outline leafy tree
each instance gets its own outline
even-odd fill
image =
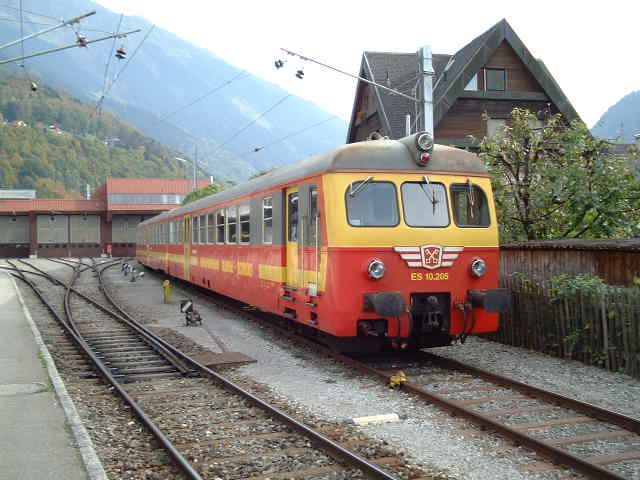
[[[193,191],[186,196],[181,204],[184,205],[224,190],[228,187],[224,183],[214,182],[209,184],[201,189]]]
[[[0,188],[36,188],[38,197],[64,197],[78,191],[84,191],[86,183],[97,186],[107,177],[181,177],[181,171],[171,159],[177,154],[161,144],[146,137],[132,126],[110,115],[96,115],[93,107],[84,105],[62,90],[57,90],[42,84],[36,94],[26,87],[25,77],[0,68]],[[22,121],[26,127],[13,123],[3,124],[2,119],[12,122]]]
[[[495,195],[502,242],[559,238],[608,238],[630,236],[640,233],[640,184],[637,174],[631,167],[633,160],[637,159],[637,150],[630,153],[631,158],[611,153],[608,142],[594,138],[583,123],[576,121],[567,126],[559,114],[547,118],[539,128],[536,115],[525,109],[513,109],[510,124],[494,136],[481,140],[479,155],[486,163],[493,176]]]

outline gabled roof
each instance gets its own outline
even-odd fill
[[[435,73],[434,84],[434,126],[436,126],[463,92],[465,88],[473,77],[489,60],[500,44],[504,41],[508,43],[564,117],[570,121],[579,117],[569,101],[543,63],[535,59],[505,19],[504,19],[463,47],[453,55],[433,54],[432,60]],[[364,52],[360,72],[363,77],[412,96],[417,95],[414,89],[419,78],[419,57],[417,53]],[[409,112],[415,118],[416,106],[414,102],[374,86],[383,128],[395,139],[404,136],[405,116]],[[356,112],[355,103],[348,134],[349,139]]]

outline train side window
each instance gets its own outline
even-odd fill
[[[191,244],[195,244],[199,243],[198,234],[199,230],[198,226],[199,220],[197,216],[193,216],[195,217],[191,217]]]
[[[216,240],[218,244],[225,244],[225,210],[221,208],[216,214],[216,223],[217,235]]]
[[[319,232],[318,215],[318,193],[316,185],[311,185],[309,189],[309,230],[306,236],[305,243],[312,245],[316,244]]]
[[[347,216],[349,225],[357,227],[390,227],[398,225],[399,218],[396,189],[394,183],[383,181],[373,181],[369,178],[365,180],[354,182],[347,187],[345,194],[345,199],[347,210]]]
[[[417,227],[445,227],[449,225],[449,217],[445,185],[438,183],[429,183],[425,182],[407,182],[402,184],[401,189],[405,221],[408,226]]]
[[[207,213],[207,239],[206,243],[210,244],[214,244],[215,242],[215,216],[213,213],[209,213],[208,215]]]
[[[227,222],[227,230],[226,243],[233,244],[237,243],[237,210],[235,206],[226,208]]]
[[[298,211],[299,207],[298,198],[298,192],[293,192],[288,195],[288,241],[293,242],[297,242],[298,238]]]
[[[244,244],[250,244],[250,206],[247,204],[238,206],[239,229],[240,233],[239,238],[239,243]]]
[[[206,242],[206,215],[202,214],[204,215],[200,215],[199,220],[199,243],[201,244],[205,244]]]
[[[265,244],[272,244],[273,240],[273,198],[270,196],[263,198],[263,237],[262,242]]]
[[[455,223],[461,227],[488,227],[490,223],[488,202],[484,192],[478,185],[466,184],[451,184],[450,190],[452,201],[452,208]]]

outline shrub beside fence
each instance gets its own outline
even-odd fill
[[[565,358],[570,358],[640,378],[640,287],[622,287],[607,285],[597,278],[586,275],[572,277],[561,275],[546,281],[530,281],[516,274],[503,278],[503,286],[513,291],[513,312],[502,316],[500,331],[486,336],[493,340],[508,344],[527,348]]]

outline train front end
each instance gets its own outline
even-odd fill
[[[352,159],[343,161],[344,165],[370,161],[374,168],[357,170],[339,169],[324,177],[323,186],[326,200],[328,253],[325,301],[335,313],[332,328],[336,337],[343,339],[342,350],[373,351],[386,347],[408,349],[449,345],[456,339],[463,341],[468,335],[494,331],[498,328],[499,313],[510,309],[510,294],[499,287],[499,261],[498,230],[489,176],[477,155],[448,147],[436,146],[435,150],[422,151],[415,135],[402,142],[383,141],[369,160],[356,150]]]

